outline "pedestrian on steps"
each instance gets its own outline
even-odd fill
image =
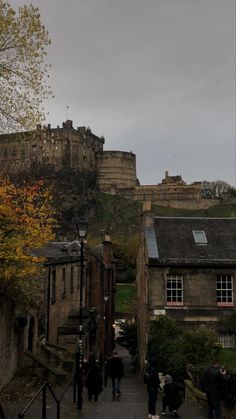
[[[159,419],[159,417],[156,413],[156,406],[157,402],[158,392],[159,388],[161,391],[160,385],[160,381],[158,372],[157,368],[157,364],[156,360],[151,360],[144,375],[144,382],[147,386],[148,396],[148,418],[151,419]]]
[[[121,386],[121,380],[124,375],[124,365],[122,359],[118,356],[118,352],[114,351],[112,356],[108,359],[107,364],[107,369],[110,379],[111,377],[112,383],[112,401],[119,400],[121,393],[120,384]]]
[[[98,362],[94,362],[96,363],[92,363],[88,371],[87,376],[85,382],[85,386],[87,387],[88,393],[88,401],[94,401],[94,402],[98,401],[98,397],[101,392],[103,391],[103,381]]]

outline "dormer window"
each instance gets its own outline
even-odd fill
[[[207,244],[207,239],[204,231],[202,230],[193,230],[193,234],[194,238],[196,244]]]

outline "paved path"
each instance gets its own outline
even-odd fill
[[[122,394],[120,401],[112,402],[112,395],[111,380],[108,380],[108,385],[104,390],[100,396],[98,402],[88,402],[87,399],[86,389],[84,389],[84,398],[82,411],[77,411],[75,406],[72,402],[72,388],[66,394],[62,408],[62,412],[61,419],[72,419],[76,418],[81,419],[145,419],[148,417],[147,410],[147,394],[146,387],[140,376],[133,371],[129,356],[125,350],[119,347],[119,355],[123,358],[125,365],[125,376],[122,380],[121,390]],[[181,407],[179,413],[181,419],[207,419],[207,411],[206,406],[199,406],[186,400]],[[7,419],[17,419],[17,412],[27,403],[19,401],[10,401],[4,406],[6,407]],[[41,415],[40,402],[33,405],[25,417],[25,419],[41,419]],[[47,419],[56,419],[56,414],[53,401],[48,396],[47,405]],[[159,395],[157,406],[157,413],[160,414],[161,410],[161,395]],[[167,414],[165,417],[168,418]]]

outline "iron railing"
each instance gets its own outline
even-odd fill
[[[20,412],[18,414],[18,418],[20,419],[24,419],[26,414],[27,413],[29,409],[39,396],[42,392],[42,412],[41,417],[42,419],[46,419],[47,417],[47,389],[50,392],[56,404],[56,419],[60,419],[61,415],[61,403],[63,398],[71,384],[73,381],[73,401],[75,404],[77,397],[78,399],[78,390],[76,393],[77,382],[77,378],[75,373],[73,373],[66,386],[59,398],[58,399],[56,395],[54,392],[50,383],[46,382],[43,383],[43,384],[34,396],[29,402],[25,408]]]

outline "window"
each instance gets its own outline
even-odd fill
[[[166,300],[167,304],[172,305],[183,305],[183,276],[179,275],[171,275],[166,277]]]
[[[232,275],[217,275],[216,287],[217,299],[217,304],[221,305],[225,305],[232,304],[233,302],[233,279]]]
[[[63,268],[62,273],[62,299],[65,299],[66,295],[66,270],[67,269]]]
[[[81,289],[80,288],[80,269],[78,266],[78,270],[77,283],[77,290]]]
[[[193,234],[194,238],[196,244],[207,244],[207,239],[204,231],[202,230],[193,230]]]
[[[236,344],[235,334],[231,333],[222,333],[220,334],[219,335],[219,340],[222,345],[223,348],[235,348]]]
[[[51,304],[55,304],[56,300],[56,271],[54,270],[52,271],[51,284]]]
[[[70,286],[70,293],[73,294],[74,290],[74,271],[73,267],[71,267],[71,271]]]

